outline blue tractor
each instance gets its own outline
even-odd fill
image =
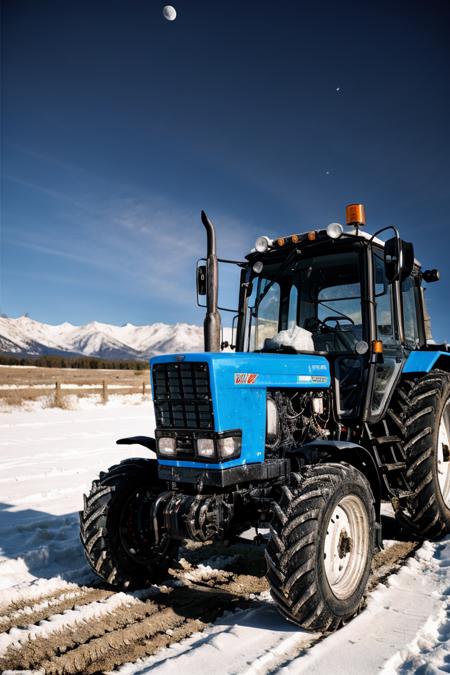
[[[382,544],[380,508],[382,500],[389,500],[400,523],[420,538],[437,538],[450,530],[450,354],[446,346],[432,342],[422,283],[438,281],[438,270],[422,271],[410,244],[392,226],[367,235],[363,204],[347,206],[347,223],[278,238],[260,237],[244,262],[234,262],[240,269],[239,309],[230,351],[224,351],[218,305],[218,263],[216,241],[214,226],[202,211],[209,246],[205,263],[197,267],[197,293],[206,296],[205,352],[158,356],[151,360],[151,380],[156,419],[155,438],[135,437],[117,441],[126,444],[139,443],[156,453],[156,459],[126,459],[95,480],[81,516],[81,537],[89,564],[107,583],[121,589],[142,587],[162,579],[175,559],[181,540],[228,541],[252,527],[269,529],[266,550],[267,576],[273,598],[282,615],[306,629],[333,631],[352,617],[361,607],[374,553]],[[391,229],[395,235],[383,242],[378,236]]]

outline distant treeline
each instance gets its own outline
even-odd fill
[[[112,359],[111,360],[85,356],[70,356],[54,355],[28,356],[5,354],[0,354],[0,365],[15,365],[57,368],[103,369],[126,370],[145,370],[149,368],[149,362],[143,361]]]

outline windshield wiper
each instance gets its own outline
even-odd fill
[[[349,321],[349,322],[354,324],[353,320],[347,315],[344,313],[331,306],[326,304],[324,301],[318,300],[316,302],[317,305],[321,305],[341,316]],[[338,299],[333,299],[333,301],[340,300],[343,298],[336,298]]]

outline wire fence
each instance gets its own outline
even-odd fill
[[[141,382],[134,384],[127,383],[123,384],[108,381],[104,379],[97,382],[86,384],[70,383],[57,381],[49,382],[10,384],[0,384],[0,399],[12,405],[18,405],[27,400],[34,400],[46,396],[51,404],[57,407],[64,407],[63,402],[70,396],[84,397],[89,396],[98,396],[101,403],[106,404],[110,395],[123,395],[140,394],[145,397],[151,394],[151,388],[149,383]]]

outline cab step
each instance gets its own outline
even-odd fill
[[[415,496],[416,492],[409,490],[401,490],[397,489],[397,490],[391,492],[395,492],[395,497],[399,499],[409,498]]]
[[[393,435],[391,436],[385,436],[375,437],[374,436],[373,441],[377,446],[389,444],[389,445],[396,444],[400,444],[402,443],[402,439],[398,436]]]
[[[406,466],[406,462],[393,462],[395,463],[390,463],[382,464],[380,468],[384,472],[389,472],[399,470],[405,470],[407,465]]]

